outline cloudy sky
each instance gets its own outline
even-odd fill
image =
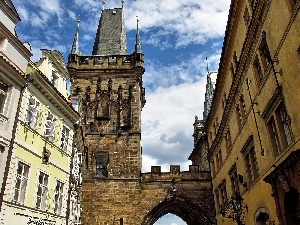
[[[142,113],[143,172],[150,171],[151,165],[162,165],[162,171],[169,171],[169,165],[181,165],[181,170],[188,170],[188,158],[193,148],[193,141],[192,137],[195,115],[202,117],[207,69],[206,56],[210,71],[217,71],[229,9],[230,0],[126,0],[124,5],[127,34],[127,38],[129,53],[133,52],[136,27],[136,16],[138,16],[141,35],[142,49],[145,56],[145,65],[146,71],[143,77],[147,102]],[[20,40],[24,42],[29,42],[32,47],[33,56],[31,61],[37,61],[41,55],[40,49],[55,49],[60,51],[66,59],[70,52],[77,24],[80,15],[79,51],[90,56],[102,7],[102,0],[12,0],[22,21],[17,25],[17,33]],[[179,225],[184,224],[177,219],[166,216],[157,222],[156,225]],[[121,0],[106,0],[105,8],[121,7]]]

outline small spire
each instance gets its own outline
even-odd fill
[[[106,0],[102,0],[102,10],[106,9],[105,8],[105,6]]]
[[[136,16],[137,18],[137,26],[136,37],[135,52],[138,53],[142,53],[141,43],[140,40],[139,27],[138,25],[139,21],[138,16]]]
[[[207,68],[207,72],[209,75],[209,68],[208,59],[206,55],[206,60]]]
[[[79,27],[80,21],[80,17],[79,15],[77,27],[74,39],[72,46],[72,49],[71,54],[78,54],[79,50],[78,52],[79,45],[78,43],[79,33]]]
[[[122,8],[123,8],[125,0],[121,0],[122,4]]]

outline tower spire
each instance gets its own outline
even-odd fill
[[[95,39],[93,48],[92,55],[99,55],[103,56],[110,55],[128,55],[127,46],[126,33],[124,13],[122,8],[113,8],[111,9],[104,9],[101,14]]]
[[[123,8],[125,0],[121,0],[122,4],[122,8]]]
[[[106,9],[105,8],[105,6],[106,0],[102,0],[102,10]]]
[[[77,27],[74,39],[72,46],[72,49],[71,54],[78,54],[79,51],[78,50],[79,46],[78,42],[79,34],[79,30],[80,18],[79,16],[78,21]]]
[[[135,52],[138,53],[142,53],[141,43],[140,40],[139,27],[138,25],[139,21],[138,16],[136,16],[137,18],[137,26],[136,37]]]

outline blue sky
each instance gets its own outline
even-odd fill
[[[230,0],[125,0],[124,8],[127,33],[127,40],[129,53],[133,53],[136,27],[136,16],[138,16],[141,36],[142,49],[145,56],[145,67],[146,71],[143,77],[147,102],[142,113],[143,172],[150,171],[151,165],[161,165],[163,171],[169,171],[169,165],[181,165],[181,170],[188,170],[188,158],[193,148],[193,141],[192,137],[195,115],[202,117],[206,79],[206,58],[207,56],[210,71],[217,71],[229,9]],[[101,0],[12,0],[22,20],[17,26],[17,35],[22,42],[30,42],[33,54],[32,61],[37,61],[41,55],[40,49],[55,49],[60,51],[66,60],[71,48],[77,24],[78,16],[80,16],[79,51],[90,56],[102,7]],[[180,225],[185,224],[175,217],[167,215],[155,224]],[[121,0],[106,0],[105,8],[121,7]]]

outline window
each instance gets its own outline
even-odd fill
[[[231,188],[232,192],[232,196],[236,194],[237,193],[239,193],[238,176],[237,171],[236,164],[234,164],[229,171],[228,174],[230,178]]]
[[[256,55],[253,65],[254,73],[256,77],[256,80],[258,81],[258,85],[260,83],[264,76],[264,74],[262,70],[260,62],[257,55]]]
[[[271,116],[267,124],[271,141],[272,148],[274,149],[273,153],[274,151],[275,156],[279,155],[292,141],[293,140],[290,126],[291,120],[289,116],[283,103],[280,103],[278,107],[276,108],[274,113]]]
[[[46,206],[47,197],[48,191],[47,184],[48,186],[48,175],[42,172],[40,172],[38,180],[38,184],[36,198],[36,208],[43,210],[45,210]]]
[[[233,80],[235,74],[235,70],[232,62],[230,66],[231,76]]]
[[[48,111],[46,119],[45,132],[45,139],[51,142],[55,141],[54,140],[55,132],[55,122],[56,120],[53,114],[52,114]]]
[[[61,145],[60,145],[63,150],[65,151],[67,150],[69,135],[69,129],[65,126],[63,126],[62,131],[61,141]]]
[[[219,190],[217,189],[213,192],[215,192],[215,196],[216,210],[218,214],[220,211],[221,204],[220,203],[220,199]]]
[[[31,128],[35,129],[37,125],[38,116],[39,108],[39,102],[32,96],[30,96],[29,99],[28,107],[26,111],[26,117],[25,121]]]
[[[223,181],[220,185],[219,187],[220,197],[220,204],[221,206],[228,200],[227,195],[226,186],[226,182],[224,179]]]
[[[14,195],[13,200],[21,204],[24,204],[26,191],[28,181],[29,167],[29,166],[19,161],[18,166],[16,180],[15,186],[14,189]]]
[[[54,213],[59,214],[61,213],[62,204],[63,194],[63,186],[64,184],[62,182],[58,181],[56,181],[56,184],[54,196]]]
[[[227,99],[226,94],[226,93],[223,94],[222,103],[222,109],[225,109]]]
[[[210,163],[210,167],[212,176],[216,175],[215,174],[215,165],[214,160],[211,160]]]
[[[9,88],[8,86],[1,82],[0,83],[0,113],[2,114],[4,113],[5,105],[6,100]]]
[[[107,177],[108,175],[107,167],[108,163],[108,155],[99,155],[97,156],[96,157],[96,176],[103,177]]]
[[[264,30],[262,33],[262,37],[261,42],[259,48],[260,55],[261,57],[261,61],[264,71],[266,71],[268,67],[272,62],[272,58],[269,49],[268,44],[266,38],[266,33]]]
[[[242,94],[239,99],[239,101],[236,108],[238,123],[240,127],[243,123],[246,116],[246,109],[245,102]]]
[[[228,154],[230,151],[232,146],[232,142],[231,137],[230,130],[228,129],[225,135],[225,144],[227,152]]]
[[[52,72],[51,82],[54,87],[57,87],[58,83],[58,77],[55,71]]]
[[[253,135],[251,135],[247,140],[244,146],[243,147],[242,152],[244,155],[244,157],[246,165],[248,182],[250,185],[258,176],[258,168],[256,159],[254,146]]]
[[[221,149],[219,149],[217,153],[215,155],[215,161],[214,159],[216,167],[216,171],[217,171],[221,168],[222,164],[222,160]]]

